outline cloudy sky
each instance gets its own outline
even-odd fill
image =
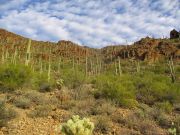
[[[49,41],[70,40],[77,43],[82,45],[86,45],[92,47],[102,47],[107,45],[118,44],[122,44],[131,43],[138,40],[142,37],[147,36],[152,36],[157,38],[164,36],[169,36],[169,31],[174,28],[180,31],[180,0],[0,0],[0,27],[24,36],[32,38],[38,40]]]

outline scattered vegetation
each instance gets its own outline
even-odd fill
[[[180,70],[178,61],[174,58],[167,56],[157,62],[150,63],[150,61],[146,61],[145,55],[143,58],[133,59],[131,55],[138,55],[136,51],[136,46],[129,52],[127,47],[119,47],[121,48],[112,47],[102,52],[96,50],[74,46],[71,47],[72,43],[67,42],[58,44],[48,45],[47,47],[39,45],[35,47],[33,41],[29,40],[22,50],[16,47],[0,47],[1,64],[0,69],[0,96],[6,95],[7,102],[0,102],[0,127],[5,126],[7,122],[16,117],[16,112],[8,107],[13,105],[17,109],[19,108],[24,109],[28,112],[28,116],[32,118],[53,116],[54,117],[59,118],[58,110],[72,112],[67,115],[80,115],[74,116],[66,123],[61,126],[62,132],[66,135],[89,135],[93,134],[93,128],[95,133],[106,134],[119,134],[119,131],[114,131],[113,127],[120,127],[125,128],[131,131],[136,131],[142,134],[156,134],[168,132],[173,135],[180,133],[179,105],[180,101],[180,85],[179,81],[180,75]],[[138,43],[144,45],[148,40],[155,44],[155,39],[144,38]],[[87,118],[81,119],[79,117],[88,117],[95,123],[95,127]],[[170,41],[166,40],[170,43],[179,43],[176,41]],[[129,110],[126,112],[119,112],[123,110]],[[71,56],[71,51],[76,53]],[[80,50],[77,55],[76,50]],[[122,48],[123,52],[119,52]]]

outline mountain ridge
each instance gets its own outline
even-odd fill
[[[32,45],[37,47],[35,48],[40,48],[45,45],[50,48],[52,49],[52,54],[56,56],[57,55],[59,55],[65,57],[71,57],[75,58],[86,57],[101,55],[104,59],[106,61],[119,58],[124,59],[139,60],[153,62],[166,58],[168,58],[172,57],[177,60],[179,60],[180,58],[180,42],[179,38],[173,39],[167,39],[169,38],[161,39],[156,39],[148,37],[146,37],[130,45],[114,45],[108,46],[98,49],[85,46],[82,46],[71,41],[61,40],[57,42],[42,41],[32,40]],[[23,45],[27,45],[28,43],[29,38],[8,31],[4,29],[0,29],[0,44],[4,44],[8,45],[19,46],[19,49],[25,51],[25,46],[23,50]],[[51,45],[57,45],[52,47],[51,46]]]

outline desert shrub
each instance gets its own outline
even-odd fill
[[[147,120],[142,120],[144,121],[140,121],[138,125],[136,125],[139,132],[140,130],[141,134],[146,135],[154,135],[165,134],[167,133],[161,132],[163,131],[159,128],[157,126],[154,122]]]
[[[128,79],[130,77],[125,75],[119,79],[118,77],[115,77],[107,75],[103,75],[99,77],[98,77],[96,82],[96,86],[98,89],[94,94],[96,99],[98,97],[102,97],[108,99],[109,99],[115,102],[119,105],[125,107],[133,108],[134,107],[137,105],[137,102],[135,98],[135,88],[132,82]]]
[[[173,107],[167,100],[166,102],[156,103],[155,106],[156,108],[161,110],[162,111],[166,113],[171,113],[173,109]]]
[[[155,122],[159,125],[164,128],[168,128],[171,124],[171,120],[168,116],[168,115],[163,112],[163,111],[158,108],[153,108],[153,109],[149,115],[151,115],[153,119],[154,121],[155,119]]]
[[[0,127],[6,126],[7,122],[12,119],[16,117],[17,115],[17,113],[11,108],[7,108],[4,101],[0,101]]]
[[[171,103],[177,102],[180,100],[178,97],[180,94],[179,90],[178,92],[178,87],[180,87],[180,85],[176,83],[174,84],[172,84],[170,78],[167,77],[167,76],[151,73],[153,72],[145,72],[145,73],[137,75],[136,76],[133,80],[135,85],[136,85],[136,97],[140,102],[145,103],[151,105],[152,105],[156,102],[168,101]]]
[[[112,103],[105,100],[101,100],[100,102],[97,101],[94,106],[94,107],[91,108],[91,114],[94,115],[111,115],[116,109],[117,108],[113,105],[115,104],[112,104]]]
[[[23,86],[24,85],[29,83],[31,76],[31,70],[29,68],[22,65],[15,65],[17,66],[11,65],[4,66],[6,65],[0,67],[0,90],[3,91],[12,91]]]
[[[180,134],[180,116],[176,116],[175,121],[174,120],[175,127],[177,131],[177,134]]]
[[[169,67],[167,65],[160,63],[156,63],[155,66],[150,70],[156,74],[160,74],[169,73]]]
[[[171,125],[171,120],[170,119],[166,114],[162,113],[157,117],[157,119],[156,120],[158,124],[162,127],[167,128]]]
[[[71,90],[72,94],[72,95],[75,99],[82,100],[89,98],[92,98],[93,96],[92,92],[92,88],[91,85],[85,84],[84,85],[80,85],[82,86],[76,88],[76,89]]]
[[[64,81],[65,86],[67,86],[69,88],[73,88],[73,89],[78,87],[83,84],[85,80],[85,76],[83,72],[79,71],[75,71],[71,69],[65,69],[61,72],[63,72],[62,76],[61,76]]]
[[[75,107],[76,105],[76,101],[72,100],[67,101],[65,104],[58,104],[57,107],[61,109],[68,110],[72,110],[72,109],[77,107]]]
[[[39,75],[41,74],[35,74],[34,80],[33,84],[34,82],[34,88],[39,90],[41,92],[50,92],[55,84],[55,82],[53,78],[50,80],[50,81],[49,83],[47,78],[48,78],[47,74],[43,73],[44,74]]]
[[[125,117],[121,116],[123,115],[117,112],[116,112],[111,115],[110,116],[111,120],[115,123],[117,123],[121,125],[125,125],[126,122]]]
[[[138,116],[140,115],[136,113],[138,112],[133,112],[135,113],[131,113],[125,117],[120,119],[121,121],[119,122],[123,123],[124,126],[129,128],[131,129],[135,129],[136,131],[140,131],[142,135],[143,134],[147,134],[150,135],[148,134],[158,135],[162,133],[162,130],[161,132],[160,128],[157,127],[156,123],[153,122],[147,118],[142,117]]]
[[[31,117],[45,117],[49,116],[52,110],[51,106],[49,105],[41,105],[36,107],[35,108],[35,109],[30,112],[29,115]]]
[[[95,126],[95,130],[96,132],[104,134],[109,134],[107,133],[111,132],[112,127],[111,129],[112,124],[110,119],[106,116],[96,116]]]
[[[93,99],[89,98],[90,99],[83,100],[79,100],[75,101],[74,105],[71,110],[74,114],[78,114],[78,115],[82,116],[86,117],[84,116],[89,116],[91,113],[91,108],[95,107],[95,101]]]
[[[31,107],[31,100],[24,97],[18,97],[20,98],[16,99],[14,103],[16,107],[22,108],[23,109],[27,109]]]
[[[28,92],[24,94],[24,97],[28,99],[33,103],[36,105],[42,105],[47,103],[47,101],[45,97],[40,93],[36,91],[28,91]]]
[[[94,124],[91,122],[90,121],[90,120],[86,118],[80,119],[80,118],[77,114],[76,116],[72,116],[72,118],[65,123],[59,128],[61,128],[61,132],[65,135],[92,135],[93,133],[94,128]]]

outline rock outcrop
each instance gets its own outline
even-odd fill
[[[173,39],[180,38],[180,32],[179,32],[174,29],[170,32],[170,39]]]

